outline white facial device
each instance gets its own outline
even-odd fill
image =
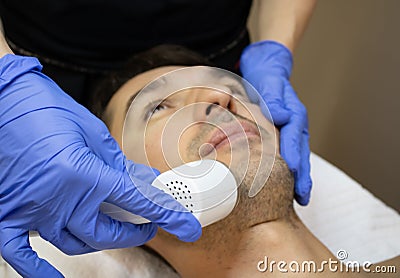
[[[224,218],[231,213],[237,202],[237,184],[233,175],[227,167],[220,162],[213,160],[200,160],[181,165],[161,174],[153,181],[152,186],[156,187],[172,196],[197,218],[203,227],[207,226]],[[117,220],[137,224],[149,223],[150,221],[142,217],[135,215],[112,204],[103,203],[101,211],[105,213]]]

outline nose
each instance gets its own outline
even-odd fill
[[[202,103],[197,110],[196,114],[202,118],[206,117],[211,114],[213,109],[218,107],[224,109],[222,110],[227,110],[232,113],[237,113],[237,107],[234,98],[228,93],[226,93],[217,89],[207,88],[201,88],[200,91],[195,94],[196,96],[195,103]],[[218,110],[222,111],[221,109]]]

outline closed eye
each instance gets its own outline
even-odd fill
[[[148,119],[157,114],[169,108],[171,108],[170,107],[167,100],[162,101],[158,100],[159,101],[155,101],[149,104],[146,109],[145,118]]]
[[[162,103],[158,105],[154,108],[153,113],[153,114],[163,110],[167,108],[168,107],[164,104]]]

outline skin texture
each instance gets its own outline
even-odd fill
[[[124,135],[125,144],[122,142],[125,112],[122,108],[127,106],[130,99],[151,80],[180,67],[163,67],[146,72],[133,78],[119,89],[106,107],[105,119],[113,135],[121,145],[126,145],[131,148],[123,149],[129,158],[156,168],[162,172],[185,162],[196,160],[200,157],[202,142],[207,144],[209,131],[214,129],[206,124],[196,124],[187,129],[181,128],[199,117],[209,117],[208,121],[221,125],[238,121],[242,125],[259,127],[259,132],[245,132],[238,138],[233,138],[229,145],[225,145],[215,148],[209,155],[228,165],[236,178],[241,177],[239,188],[239,202],[230,215],[221,221],[204,228],[202,238],[194,243],[182,243],[172,236],[160,230],[157,236],[147,244],[161,255],[184,277],[204,277],[208,275],[215,277],[254,277],[266,275],[257,270],[257,262],[267,256],[272,260],[298,261],[313,260],[317,263],[335,256],[308,231],[293,211],[293,178],[284,161],[277,153],[272,171],[263,189],[253,198],[248,197],[249,189],[256,179],[260,161],[267,161],[276,151],[271,151],[269,143],[277,141],[274,127],[263,117],[259,107],[254,105],[245,110],[246,99],[240,100],[216,89],[200,89],[181,91],[166,98],[144,125],[140,121],[141,109],[145,106],[139,101],[150,103],[153,99],[149,93],[141,101],[137,96],[133,103],[138,102],[136,113],[140,116],[133,116],[128,113],[127,128],[135,131]],[[175,135],[177,131],[181,135],[168,142],[170,136],[163,137],[162,129],[172,121]],[[163,143],[167,139],[168,151],[163,151]],[[165,155],[171,149],[180,155]],[[246,167],[242,166],[243,160],[247,163]],[[173,116],[177,113],[181,113],[178,118]],[[245,142],[249,147],[243,149]]]

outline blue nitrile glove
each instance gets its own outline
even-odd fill
[[[201,233],[201,225],[191,213],[166,210],[155,203],[167,203],[182,207],[172,197],[149,185],[155,177],[153,169],[127,161],[132,181],[126,169],[125,157],[103,123],[61,90],[54,82],[40,72],[41,66],[36,58],[8,55],[0,59],[0,248],[2,257],[24,277],[58,277],[62,275],[46,261],[39,258],[31,248],[28,236],[28,230],[36,230],[45,239],[67,254],[80,254],[103,249],[120,248],[140,245],[151,239],[156,233],[158,225],[184,241],[193,241],[198,239]],[[140,225],[119,222],[99,212],[99,206],[104,201],[118,206],[133,213],[149,219],[152,223]],[[146,198],[138,191],[146,192]],[[149,201],[149,196],[157,202]]]
[[[295,198],[300,205],[306,205],[309,201],[312,183],[310,175],[310,162],[309,158],[310,154],[307,112],[305,107],[300,101],[291,85],[289,80],[292,68],[292,53],[283,45],[274,41],[263,41],[251,44],[243,51],[240,62],[240,68],[244,78],[250,82],[261,95],[267,106],[270,112],[275,125],[280,128],[280,150],[283,157],[294,174],[295,180]],[[269,112],[263,111],[265,115]]]

